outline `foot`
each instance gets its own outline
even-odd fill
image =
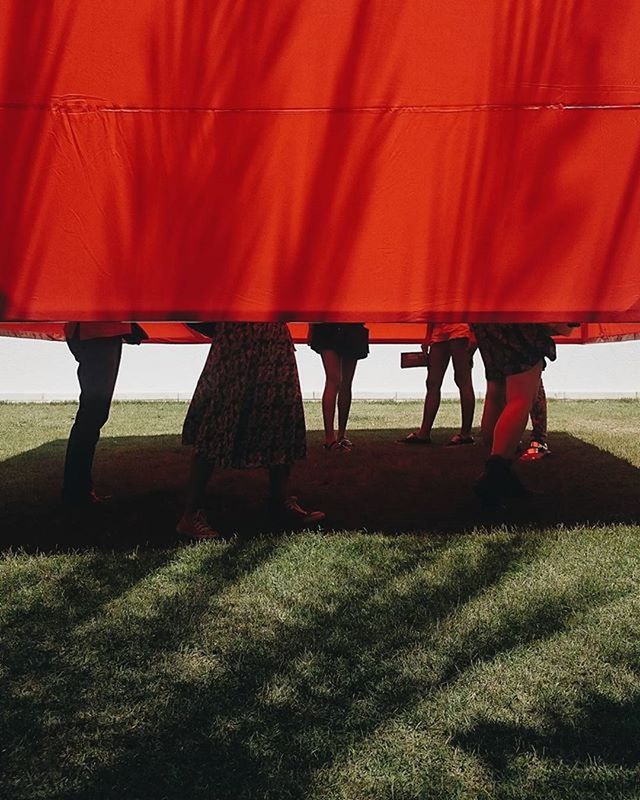
[[[338,446],[344,450],[350,451],[353,447],[353,443],[347,437],[343,437],[337,440]]]
[[[289,526],[298,528],[312,526],[317,524],[325,519],[325,513],[321,511],[310,511],[301,507],[298,502],[297,497],[293,496],[286,498],[284,504],[276,505],[272,505],[272,511],[274,515],[283,526]]]
[[[336,439],[331,442],[325,442],[323,446],[323,450],[337,452],[344,450],[343,449],[340,444]]]
[[[473,484],[473,490],[485,508],[493,510],[500,508],[502,504],[502,495],[500,489],[485,471],[479,477]]]
[[[63,504],[68,507],[73,508],[80,508],[101,507],[105,505],[111,498],[107,496],[99,496],[92,488],[87,494],[73,495],[67,495],[63,494]]]
[[[422,436],[417,432],[412,432],[405,437],[398,440],[398,442],[410,445],[431,445],[432,443],[430,436]]]
[[[453,436],[449,441],[446,446],[452,446],[471,445],[475,444],[474,437],[470,435],[464,435],[460,433]]]
[[[211,528],[202,509],[198,509],[195,513],[185,513],[178,523],[175,531],[181,536],[188,539],[197,541],[219,539],[221,533]]]
[[[524,451],[520,457],[520,461],[532,461],[539,460],[551,454],[548,446],[545,442],[533,440],[530,443],[528,448]]]
[[[521,498],[530,494],[529,490],[525,487],[511,467],[511,462],[501,456],[493,455],[487,460],[484,471],[474,484],[474,491],[484,504],[490,507],[497,507],[504,499],[513,498]]]

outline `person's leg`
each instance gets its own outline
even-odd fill
[[[431,345],[429,350],[426,387],[427,391],[425,398],[422,423],[416,435],[419,439],[430,440],[431,433],[441,400],[441,389],[443,381],[451,356],[449,342],[438,342]]]
[[[520,457],[521,460],[526,462],[540,460],[551,453],[547,444],[547,406],[546,395],[542,379],[541,378],[530,412],[530,416],[532,424],[532,430],[528,441],[528,445]]]
[[[338,430],[337,439],[339,442],[345,439],[348,420],[352,399],[352,384],[357,364],[357,360],[349,357],[341,357],[341,377],[337,402],[338,410]]]
[[[506,401],[506,386],[504,381],[496,380],[487,380],[487,386],[481,422],[481,432],[483,444],[491,450],[493,443],[494,432],[496,424],[505,407]]]
[[[273,465],[268,468],[269,478],[269,501],[276,507],[283,507],[288,497],[287,492],[289,479],[291,472],[291,464],[283,464],[281,465]]]
[[[484,472],[475,483],[474,488],[476,493],[485,504],[491,507],[497,507],[503,498],[524,496],[529,493],[511,467],[518,444],[525,429],[529,413],[540,378],[542,367],[542,361],[536,366],[522,373],[506,377],[506,403],[494,426],[491,454],[485,464]]]
[[[292,468],[292,464],[283,464],[279,465],[272,465],[268,468],[269,478],[269,503],[271,511],[278,522],[284,526],[292,526],[297,527],[316,524],[325,518],[324,512],[307,510],[299,505],[297,497],[288,495],[288,484]]]
[[[341,369],[340,358],[336,352],[331,350],[324,350],[321,354],[325,375],[325,385],[322,398],[322,405],[323,421],[325,437],[325,446],[329,447],[336,442],[335,430],[334,425],[336,407],[341,378]]]
[[[459,390],[461,407],[461,423],[460,436],[464,439],[471,438],[475,405],[475,397],[472,379],[472,356],[469,350],[469,339],[453,339],[449,343],[454,370],[454,379]]]
[[[102,338],[82,340],[75,338],[69,341],[68,345],[78,363],[77,375],[80,387],[79,407],[69,437],[65,460],[62,495],[64,501],[72,504],[90,501],[93,489],[92,468],[96,446],[103,426],[108,418],[122,353],[122,341],[120,337],[106,337]]]
[[[220,534],[209,525],[204,511],[206,488],[213,471],[212,465],[194,450],[190,465],[190,470],[187,485],[185,509],[182,517],[178,523],[176,530],[182,536],[189,539],[197,540],[216,539]]]
[[[506,380],[506,405],[495,426],[493,438],[492,455],[498,455],[511,461],[515,456],[518,444],[525,429],[534,398],[539,386],[543,363],[541,362],[527,371],[514,375],[508,376]]]
[[[531,440],[542,444],[546,444],[548,432],[547,429],[547,399],[542,379],[541,377],[539,384],[530,412],[530,416],[532,425]]]
[[[194,451],[191,461],[186,493],[185,514],[190,515],[204,508],[205,501],[206,489],[213,471],[212,465],[203,457]]]

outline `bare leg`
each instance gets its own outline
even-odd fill
[[[475,406],[475,397],[472,379],[472,354],[469,350],[469,339],[453,339],[449,343],[454,369],[454,378],[460,394],[461,412],[461,424],[460,435],[466,439],[471,436]]]
[[[497,455],[509,460],[515,457],[518,444],[525,429],[534,398],[539,386],[542,369],[542,361],[535,366],[523,373],[506,377],[506,405],[495,426],[493,438],[492,455]]]
[[[325,372],[325,385],[322,398],[322,405],[323,421],[325,437],[325,443],[329,445],[336,441],[335,430],[334,426],[336,406],[341,379],[341,369],[340,358],[335,351],[325,350],[321,354],[323,364]]]
[[[352,384],[358,360],[350,358],[344,357],[341,360],[341,377],[337,402],[338,410],[338,430],[337,439],[339,441],[345,438],[352,397]]]
[[[451,355],[449,346],[449,342],[438,342],[431,345],[429,350],[426,386],[427,390],[424,403],[423,419],[417,436],[422,439],[430,439],[432,429],[441,401],[441,387]]]
[[[488,380],[485,400],[483,410],[481,424],[481,431],[483,444],[491,450],[493,444],[494,432],[497,422],[505,407],[506,401],[506,387],[504,382]]]

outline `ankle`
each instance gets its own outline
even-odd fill
[[[512,460],[501,455],[495,454],[491,454],[486,461],[485,464],[487,471],[502,471],[511,470]]]

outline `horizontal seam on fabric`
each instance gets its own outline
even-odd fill
[[[63,101],[59,102],[35,104],[17,103],[0,103],[0,111],[15,110],[26,110],[47,111],[64,114],[107,113],[176,114],[192,113],[201,114],[239,114],[243,113],[258,114],[304,114],[308,113],[323,114],[385,114],[389,113],[434,114],[484,112],[534,111],[630,110],[635,111],[640,110],[640,103],[618,104],[568,104],[562,103],[509,105],[505,104],[406,106],[319,107],[168,107],[120,106],[105,104],[98,104],[74,100],[67,103]]]

